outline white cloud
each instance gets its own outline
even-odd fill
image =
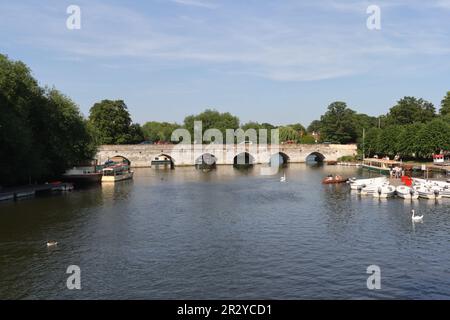
[[[207,0],[170,0],[173,2],[182,5],[199,7],[206,8],[210,9],[217,8],[217,3],[212,2]]]
[[[288,21],[279,16],[261,17],[248,12],[236,13],[232,18],[221,16],[217,9],[213,12],[221,18],[220,23],[208,15],[197,17],[152,17],[138,11],[123,7],[86,2],[82,5],[82,30],[73,32],[66,30],[63,17],[51,7],[40,7],[36,17],[36,8],[2,4],[0,8],[2,12],[14,12],[9,20],[0,20],[0,30],[15,36],[8,41],[18,41],[32,48],[44,48],[73,59],[100,59],[103,65],[117,67],[138,61],[151,65],[176,67],[190,65],[207,68],[213,66],[218,72],[247,74],[279,81],[305,81],[336,78],[365,73],[384,65],[390,67],[393,63],[413,56],[424,55],[430,56],[449,54],[448,31],[426,30],[419,32],[408,25],[393,22],[376,34],[365,29],[365,9],[361,13],[361,21],[345,25],[337,25],[331,18],[328,24],[312,24],[299,17],[298,21]],[[199,3],[208,4],[213,2],[194,0],[173,0],[185,4]],[[20,17],[21,22],[33,17],[38,24],[13,23]],[[352,10],[352,1],[335,10]]]

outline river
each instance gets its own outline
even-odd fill
[[[421,299],[450,299],[450,200],[405,202],[399,199],[380,200],[351,193],[347,185],[321,185],[321,179],[329,173],[350,176],[361,176],[361,169],[332,166],[309,166],[305,164],[292,164],[283,170],[288,178],[284,184],[280,182],[281,171],[277,176],[261,176],[258,167],[243,172],[228,166],[221,166],[208,173],[185,167],[172,170],[136,169],[134,180],[76,190],[69,193],[0,204],[0,299],[10,299],[281,299],[323,298],[352,299],[406,298]],[[81,290],[68,290],[66,285],[68,265],[78,265],[81,270]],[[378,265],[381,271],[381,290],[368,290],[366,283],[369,276],[366,272],[369,265]],[[423,223],[412,223],[410,213],[411,208],[424,215]],[[58,247],[47,248],[46,240],[58,240]]]

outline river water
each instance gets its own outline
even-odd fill
[[[239,171],[230,166],[221,166],[208,174],[190,167],[169,170],[135,169],[135,180],[77,190],[70,193],[0,204],[0,299],[54,299],[107,299],[260,299],[335,298],[339,299],[416,298],[450,298],[450,199],[438,201],[420,200],[413,203],[398,199],[380,200],[351,193],[347,185],[321,185],[321,179],[329,173],[350,176],[362,175],[360,169],[333,166],[313,167],[303,164],[292,164],[275,176],[261,176],[258,166],[248,171]],[[68,290],[66,284],[68,265],[78,265],[81,270],[81,290]],[[378,265],[381,271],[381,290],[367,289],[368,265]],[[411,207],[424,216],[423,223],[412,223],[410,215]],[[47,248],[46,243],[49,239],[58,241],[58,247]],[[285,171],[287,182],[281,183],[279,178]]]

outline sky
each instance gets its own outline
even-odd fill
[[[15,60],[21,60],[29,66],[41,85],[54,86],[75,101],[86,116],[94,103],[104,99],[121,99],[125,101],[135,122],[157,121],[182,122],[185,116],[198,113],[208,108],[237,115],[242,122],[254,121],[278,124],[300,123],[307,125],[326,111],[327,106],[334,101],[345,101],[351,109],[371,115],[385,114],[402,96],[417,96],[433,102],[438,109],[440,102],[450,87],[450,0],[392,0],[388,1],[334,0],[303,1],[299,0],[183,0],[101,1],[97,0],[13,1],[0,0],[0,52]],[[66,12],[68,5],[78,5],[81,10],[81,29],[67,29],[66,22],[70,15]],[[380,29],[368,29],[366,21],[372,15],[366,11],[371,4],[380,7]]]

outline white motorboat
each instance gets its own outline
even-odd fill
[[[450,187],[446,188],[441,189],[440,194],[441,196],[446,198],[450,198]]]
[[[419,197],[419,196],[418,192],[414,189],[410,187],[402,185],[396,188],[396,194],[401,198],[409,200],[414,199],[418,199]]]
[[[440,190],[438,188],[428,187],[424,185],[422,185],[414,188],[418,193],[420,198],[428,199],[432,199],[432,200],[441,198]]]
[[[395,196],[396,189],[394,186],[388,185],[383,185],[378,187],[378,191],[377,189],[373,194],[374,197],[381,198],[387,198]]]
[[[375,183],[362,187],[360,190],[360,194],[363,195],[374,195],[374,193],[378,193],[379,192],[379,188],[383,186],[389,185],[388,183],[384,182],[383,183],[377,182],[379,183]]]
[[[370,185],[383,183],[387,181],[387,178],[383,176],[383,177],[372,178],[368,179],[354,179],[356,178],[349,179],[349,182],[352,190],[359,190]]]
[[[445,181],[437,180],[430,180],[415,178],[413,178],[413,181],[415,185],[433,186],[437,186],[441,188],[450,188],[450,183]]]

